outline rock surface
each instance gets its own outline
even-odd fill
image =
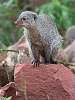
[[[75,39],[75,25],[71,26],[66,32],[66,34],[65,39],[66,37],[65,41],[65,45],[66,47],[72,43]]]
[[[12,100],[75,100],[75,77],[73,73],[72,75],[72,72],[64,66],[60,64],[55,64],[57,65],[52,64],[48,65],[40,64],[40,66],[39,67],[35,67],[32,65],[30,65],[20,64],[16,66],[15,70],[14,79],[15,77],[15,82],[12,82],[1,88],[0,92],[0,96],[1,98],[6,97],[12,96]]]
[[[11,81],[13,81],[13,77],[14,67],[18,62],[19,64],[21,60],[22,65],[23,63],[27,64],[30,64],[31,63],[31,59],[25,54],[21,55],[19,52],[19,54],[14,52],[8,52],[6,58],[3,58],[6,56],[0,56],[0,62],[3,62],[1,63],[0,64],[0,86],[3,86],[7,84],[8,83],[9,83],[8,77],[9,74],[10,80]],[[28,50],[27,46],[25,42],[25,39],[24,34],[17,42],[8,48],[10,50],[16,50],[14,49],[19,50],[24,50],[28,51]],[[6,68],[8,72],[8,76],[7,74],[6,70]]]
[[[21,64],[23,65],[19,64],[21,65],[17,65],[15,69],[15,85],[19,90],[16,92],[17,100],[75,100],[75,77],[70,70],[64,67],[64,66],[60,64],[52,65],[54,64],[46,65],[40,64],[40,66],[38,67],[34,67],[33,65],[29,65]]]
[[[8,97],[12,96],[12,100],[17,100],[16,97],[16,89],[13,87],[15,87],[15,83],[13,82],[10,83],[1,88],[0,93],[0,98],[5,97],[7,98]],[[1,100],[6,100],[4,99],[0,99]]]
[[[12,52],[8,52],[7,55],[6,59],[3,61],[6,61],[8,66],[11,68],[9,69],[13,69],[14,65],[15,67],[15,61],[17,65],[18,64],[21,62],[23,65],[23,63],[28,64],[30,64],[31,60],[27,55],[21,52],[20,53]],[[25,42],[25,36],[23,35],[17,42],[8,48],[10,50],[23,50],[21,51],[26,50],[24,51],[28,52],[28,48],[26,43]],[[12,57],[12,61],[11,59]]]
[[[65,52],[63,52],[65,51],[60,48],[58,51],[58,53],[56,57],[56,59],[60,60],[64,62],[68,62],[68,58]]]
[[[64,49],[64,51],[68,58],[68,61],[71,63],[75,63],[75,39],[71,44]]]
[[[5,58],[5,56],[4,55],[0,55],[0,64]]]

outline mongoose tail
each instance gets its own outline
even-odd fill
[[[58,51],[58,50],[60,47],[62,43],[62,39],[58,32],[58,31],[54,22],[50,17],[44,14],[40,15],[37,15],[36,13],[29,11],[24,11],[26,12],[22,12],[19,17],[15,23],[15,25],[19,27],[23,27],[24,29],[24,33],[26,40],[26,41],[28,45],[30,55],[34,57],[34,59],[32,63],[36,66],[39,66],[40,62],[40,57],[41,55],[44,59],[44,63],[47,64],[54,63],[53,60],[53,58],[57,55]]]

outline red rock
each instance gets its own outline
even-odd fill
[[[8,66],[8,65],[10,70],[12,70],[15,64],[15,60],[14,59],[16,59],[16,64],[19,64],[21,62],[23,64],[25,63],[25,64],[30,64],[31,63],[31,60],[30,57],[25,54],[21,52],[20,53],[16,53],[16,52],[8,52],[7,55],[6,59],[4,60],[4,62],[6,61]],[[27,47],[27,44],[25,43],[25,36],[24,35],[17,42],[8,48],[9,50],[22,50],[22,51],[25,50],[26,52],[28,52],[28,47]],[[13,58],[13,60],[10,59]],[[20,59],[18,60],[18,59]],[[19,61],[19,60],[21,60]]]
[[[22,64],[18,65],[17,65],[15,69],[15,77],[14,75],[15,81],[15,85],[19,90],[16,92],[17,100],[75,100],[75,77],[69,69],[64,66],[60,64],[52,65],[54,64],[46,65],[40,64],[40,66],[38,67],[34,67],[33,65],[29,65]]]
[[[64,62],[68,62],[68,58],[65,52],[63,52],[65,51],[60,48],[58,51],[58,53],[56,57],[56,59],[60,60]]]
[[[16,98],[16,94],[15,83],[13,82],[10,83],[1,88],[0,93],[0,97],[8,97],[12,96],[12,100],[18,100]],[[3,100],[4,100],[4,99],[3,98]]]
[[[5,55],[0,55],[0,63],[5,59]]]
[[[10,81],[13,81],[13,71],[14,71],[14,67],[16,63],[20,63],[20,61],[16,61],[16,63],[15,63],[15,57],[16,59],[19,58],[21,60],[21,63],[30,64],[31,63],[31,59],[26,54],[23,54],[23,55],[18,57],[18,55],[20,55],[21,54],[15,53],[15,52],[9,52],[7,53],[7,57],[3,61],[2,63],[0,63],[0,84],[2,86],[6,85],[8,83],[10,82],[8,81],[8,77],[6,72],[6,69],[8,69],[8,74],[11,77],[11,80]],[[17,42],[8,48],[9,50],[26,50],[27,51],[28,49],[27,49],[27,46],[25,42],[25,38],[24,35]],[[13,60],[10,59],[13,58]],[[1,59],[0,61],[2,61]],[[20,58],[19,57],[20,57]]]
[[[66,47],[72,43],[75,39],[75,25],[74,25],[69,28],[68,29],[66,32],[65,37],[65,45]]]
[[[25,42],[25,36],[23,35],[18,41],[8,48],[10,51],[10,49],[17,50],[28,50],[27,46]]]
[[[71,44],[64,49],[64,51],[68,58],[68,61],[71,63],[75,63],[75,39]]]

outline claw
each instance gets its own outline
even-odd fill
[[[37,61],[33,60],[32,63],[33,65],[37,67],[38,65],[39,67],[40,61]]]

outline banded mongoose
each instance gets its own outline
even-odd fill
[[[53,59],[57,54],[58,50],[60,47],[62,43],[62,39],[58,32],[58,31],[54,22],[51,17],[48,16],[44,14],[39,15],[31,11],[24,11],[26,12],[22,12],[15,23],[15,25],[19,27],[23,27],[24,29],[24,33],[28,46],[30,55],[31,53],[34,58],[34,61],[33,59],[32,64],[36,65],[34,66],[39,66],[40,62],[40,54],[44,59],[44,63],[47,64],[53,63]]]

